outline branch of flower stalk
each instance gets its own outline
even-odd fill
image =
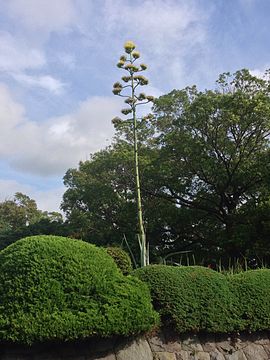
[[[122,86],[122,89],[129,87],[132,87],[132,85],[126,85]]]
[[[117,94],[117,96],[124,97],[125,98],[129,98],[129,96],[127,95]]]
[[[143,102],[136,104],[135,105],[135,106],[147,104],[152,101],[150,100],[146,101],[148,102]]]
[[[134,87],[134,92],[139,85],[140,85],[138,81],[137,83]]]

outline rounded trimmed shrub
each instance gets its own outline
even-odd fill
[[[234,327],[234,320],[232,316],[232,312],[234,300],[225,276],[210,269],[198,266],[182,267],[175,267],[163,265],[156,265],[134,270],[134,274],[140,279],[147,283],[150,290],[154,307],[160,314],[163,325],[172,325],[175,330],[181,333],[190,331],[227,332],[232,331]]]
[[[40,341],[81,339],[93,336],[129,335],[149,330],[158,320],[158,316],[152,308],[148,287],[138,279],[130,276],[126,277],[119,271],[112,258],[102,249],[82,241],[54,236],[35,236],[20,240],[0,252],[0,340],[31,344]]]
[[[119,247],[112,247],[114,246],[110,247],[105,248],[105,249],[107,252],[113,259],[118,267],[124,275],[127,275],[131,273],[132,269],[132,265],[131,260],[129,256],[126,251]]]
[[[270,330],[270,269],[259,269],[257,270],[252,270],[233,275],[228,277],[231,286],[231,290],[234,294],[236,300],[234,310],[237,321],[236,330],[243,330],[255,331],[260,330]]]

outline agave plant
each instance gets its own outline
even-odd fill
[[[139,122],[148,120],[151,118],[146,116],[140,119],[136,116],[137,107],[154,101],[154,97],[149,95],[148,96],[143,93],[138,92],[139,88],[148,84],[148,79],[139,73],[143,72],[147,69],[147,65],[143,63],[137,65],[138,59],[141,57],[139,51],[135,50],[136,46],[132,41],[127,41],[124,45],[125,55],[121,55],[117,65],[121,69],[127,72],[128,74],[122,77],[123,84],[120,82],[116,82],[113,86],[113,92],[114,94],[125,98],[125,103],[130,107],[122,109],[122,114],[127,115],[131,114],[131,119],[121,119],[117,117],[113,121],[115,125],[119,125],[121,123],[129,123],[132,125],[133,135],[134,157],[136,192],[138,227],[138,237],[141,255],[141,266],[149,265],[149,252],[147,244],[145,230],[143,220],[140,179],[138,146],[137,133]]]

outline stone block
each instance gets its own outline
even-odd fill
[[[226,354],[225,356],[225,360],[247,360],[246,356],[245,355],[242,350],[238,350],[236,351],[231,354]],[[259,360],[258,358],[254,358],[253,360]]]
[[[154,359],[157,360],[176,360],[176,357],[174,353],[168,352],[155,352],[154,355]]]
[[[199,352],[196,352],[194,357],[195,359],[196,360],[210,360],[210,356],[209,353],[201,351],[197,351]]]
[[[269,360],[270,358],[270,345],[263,345],[263,347],[268,356]]]
[[[254,342],[257,344],[262,345],[266,345],[270,346],[270,339],[265,336],[266,337],[258,337]]]
[[[215,351],[211,351],[209,354],[210,356],[210,360],[225,360],[225,359],[224,355],[217,350],[213,350]]]
[[[167,352],[176,353],[181,351],[182,350],[182,346],[180,342],[178,342],[168,341],[163,344],[164,348],[165,351]]]
[[[226,354],[233,354],[231,353],[235,352],[235,348],[234,348],[229,340],[225,341],[221,341],[216,343],[216,348],[217,346],[218,351],[225,355]]]
[[[241,340],[240,338],[237,338],[233,340],[235,341],[231,344],[235,349],[235,350],[239,350],[244,348],[247,344],[246,342]]]
[[[119,360],[153,360],[153,355],[151,351],[150,347],[147,341],[146,340],[141,338],[142,339],[137,339],[135,340],[123,347],[118,347],[116,350],[116,359]]]
[[[261,360],[269,360],[268,354],[267,353],[262,345],[257,344],[249,343],[243,350],[245,354],[247,360],[252,360],[256,359]]]
[[[199,351],[203,351],[203,348],[197,336],[195,335],[192,336],[187,338],[182,341],[182,349],[188,351],[194,352]]]
[[[161,333],[160,333],[155,336],[151,337],[148,338],[148,340],[149,344],[153,352],[157,352],[164,351],[165,349],[164,347],[165,339],[164,335]]]
[[[206,341],[208,342],[203,342],[202,345],[204,351],[209,353],[212,352],[216,351],[216,343],[214,342]]]
[[[153,352],[162,352],[162,351],[174,353],[179,352],[183,349],[182,348],[180,340],[179,341],[175,341],[172,339],[167,339],[161,334],[157,334],[159,335],[149,338],[148,339],[149,344]]]
[[[189,357],[189,352],[187,351],[181,350],[180,352],[176,354],[176,360],[191,360],[190,355]]]

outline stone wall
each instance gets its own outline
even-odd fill
[[[118,338],[103,340],[105,339],[97,339],[85,342],[43,345],[35,346],[30,348],[18,346],[2,345],[0,348],[0,360],[270,360],[270,338],[269,333],[264,333],[249,335],[248,334],[235,337],[230,337],[222,335],[216,336],[204,335],[180,336],[170,333],[168,330],[151,336],[128,339],[122,339]]]

